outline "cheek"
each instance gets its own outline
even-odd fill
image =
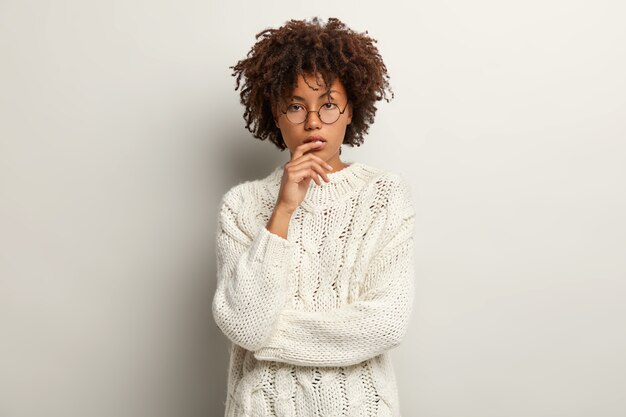
[[[280,124],[279,129],[281,133],[282,139],[286,146],[291,149],[295,148],[295,141],[293,138],[293,132],[287,127],[281,125]]]

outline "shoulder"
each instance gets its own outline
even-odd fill
[[[242,206],[252,204],[256,201],[259,201],[259,197],[267,193],[268,187],[272,186],[278,171],[276,168],[270,174],[260,179],[248,180],[236,184],[227,190],[223,195],[221,199],[220,206],[222,208],[227,207],[233,210],[240,209]]]
[[[248,181],[234,185],[230,188],[222,195],[220,207],[226,206],[231,208],[235,208],[239,206],[245,200],[247,196],[254,194],[254,189],[250,185],[252,181]]]
[[[216,215],[216,219],[218,234],[223,232],[227,235],[243,244],[249,244],[259,230],[258,215],[261,211],[261,206],[260,202],[265,200],[260,197],[263,192],[260,188],[263,184],[258,180],[250,180],[235,185],[228,189],[223,195],[219,204]]]
[[[239,230],[244,231],[251,227],[247,213],[254,212],[257,210],[254,206],[257,200],[255,197],[258,193],[256,180],[252,181],[246,181],[235,185],[228,189],[222,196],[216,211],[216,219],[220,229],[232,229],[233,233],[239,233]],[[243,234],[240,238],[244,239]]]

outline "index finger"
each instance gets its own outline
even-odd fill
[[[308,150],[316,148],[321,147],[324,142],[318,143],[320,142],[314,141],[312,142],[308,142],[304,144],[298,146],[294,152],[292,159],[296,159],[302,156]]]

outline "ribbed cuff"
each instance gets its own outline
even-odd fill
[[[286,343],[286,339],[284,334],[288,312],[288,310],[283,310],[278,317],[274,326],[274,329],[270,337],[263,345],[263,346],[254,352],[254,357],[259,360],[276,361],[281,361],[284,348],[284,343]]]
[[[258,232],[256,237],[251,246],[250,255],[252,261],[262,263],[274,267],[284,267],[291,261],[292,255],[292,249],[295,244],[271,232],[263,225]]]
[[[278,348],[267,347],[263,347],[254,352],[255,359],[260,360],[280,362],[282,361],[282,349]]]

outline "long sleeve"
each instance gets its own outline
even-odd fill
[[[258,228],[254,237],[244,231],[239,223],[245,218],[236,214],[246,203],[246,198],[234,196],[234,191],[226,194],[222,200],[218,218],[216,243],[217,261],[217,286],[212,305],[212,312],[216,323],[223,333],[234,343],[251,351],[259,348],[270,335],[273,325],[285,303],[285,295],[293,243],[267,230],[265,226]]]
[[[386,219],[385,231],[375,256],[368,265],[365,280],[367,290],[356,301],[333,310],[321,312],[300,311],[292,309],[283,310],[276,321],[272,335],[261,348],[255,351],[255,358],[306,366],[349,366],[374,357],[398,345],[403,339],[408,328],[414,300],[414,277],[413,250],[415,214],[408,186],[405,182],[400,182],[400,187],[389,199],[389,212]]]

